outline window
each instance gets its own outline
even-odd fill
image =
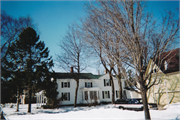
[[[96,91],[90,91],[90,97],[91,101],[92,99],[96,100],[97,99],[97,95]]]
[[[89,87],[88,88],[92,87],[92,82],[85,82],[85,87]]]
[[[111,84],[110,79],[104,79],[104,86],[111,86]]]
[[[109,91],[102,91],[102,95],[103,99],[110,98],[110,96]]]
[[[61,87],[64,88],[70,88],[70,82],[61,82]]]
[[[88,91],[84,91],[85,99],[86,100],[88,100]]]
[[[66,101],[70,101],[70,92],[64,92],[63,94],[62,92],[62,97],[63,99],[61,100]]]

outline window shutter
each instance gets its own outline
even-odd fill
[[[85,87],[87,87],[87,82],[85,82]]]
[[[108,90],[108,98],[110,98],[110,95]]]
[[[63,100],[63,92],[62,94],[61,98],[62,96],[62,102]]]
[[[116,89],[116,98],[118,98],[118,93]]]
[[[92,86],[92,81],[91,83],[91,88]]]
[[[102,91],[102,96],[104,100],[104,91]]]
[[[70,88],[70,82],[68,82],[68,88]]]
[[[70,93],[68,93],[68,101],[70,101]]]
[[[106,86],[106,82],[104,78],[104,86]]]
[[[63,89],[63,82],[61,82],[61,86]]]

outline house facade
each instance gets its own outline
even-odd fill
[[[111,86],[109,74],[99,75],[94,75],[91,73],[80,73],[79,85],[77,97],[77,104],[84,104],[97,103],[101,103],[105,102],[107,103],[112,101],[112,88]],[[75,79],[76,75],[75,73],[56,73],[56,78],[58,86],[57,90],[59,93],[57,97],[58,99],[62,97],[63,97],[63,100],[58,104],[63,105],[73,105],[75,96],[76,82],[74,79]],[[123,97],[124,98],[139,98],[139,94],[138,94],[133,91],[128,90],[124,89],[125,87],[125,79],[122,79]],[[117,77],[113,77],[114,86],[115,94],[115,100],[120,98],[119,97],[118,95],[119,89],[118,82],[116,78]]]
[[[151,71],[153,71],[152,75],[152,79],[154,79],[157,77],[158,80],[160,80],[159,84],[155,85],[149,89],[147,93],[148,101],[150,103],[156,103],[159,105],[165,105],[173,103],[180,102],[180,79],[179,62],[179,55],[180,49],[178,48],[164,53],[163,54],[164,58],[162,66],[159,69],[155,64],[152,60],[151,60],[148,65],[149,66],[148,70],[148,74]],[[158,72],[157,74],[155,73]]]

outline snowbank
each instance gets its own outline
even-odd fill
[[[32,104],[32,113],[27,113],[28,104],[24,105],[20,105],[19,110],[19,112],[15,112],[16,108],[17,107],[11,108],[10,108],[7,106],[3,108],[3,111],[7,120],[70,120],[89,120],[93,119],[108,120],[114,120],[118,119],[123,120],[125,119],[142,120],[144,119],[144,111],[140,111],[120,110],[116,108],[112,105],[107,105],[92,107],[79,107],[75,108],[71,107],[64,107],[57,109],[36,109],[36,104]],[[150,113],[152,120],[176,120],[180,120],[180,103],[175,103],[177,104],[172,104],[167,107],[165,105],[166,110],[161,110],[163,111],[157,110],[150,110]]]

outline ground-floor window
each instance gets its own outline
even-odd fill
[[[108,98],[110,98],[110,94],[109,91],[102,91],[102,95],[103,99]]]
[[[86,100],[88,100],[88,91],[84,91],[85,99]]]
[[[63,94],[62,92],[63,101],[70,101],[70,92],[64,92]]]
[[[97,98],[97,92],[95,91],[90,91],[90,99],[93,100],[93,99],[96,100]]]

